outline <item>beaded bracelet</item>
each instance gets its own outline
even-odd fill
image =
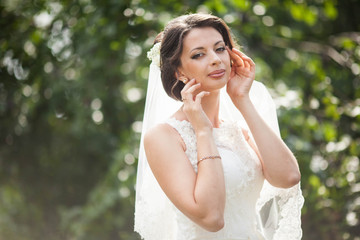
[[[219,158],[221,161],[221,157],[219,156],[207,156],[202,158],[198,161],[197,165],[198,164],[202,161],[208,159],[214,159]]]

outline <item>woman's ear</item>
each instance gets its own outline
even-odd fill
[[[182,72],[176,71],[175,74],[176,79],[177,79],[185,84],[188,82],[189,82],[189,80]]]

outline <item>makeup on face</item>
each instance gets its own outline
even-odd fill
[[[218,89],[224,86],[227,82],[230,75],[231,68],[230,65],[230,56],[226,49],[226,45],[220,33],[216,29],[209,27],[197,28],[191,30],[183,40],[183,52],[181,56],[181,67],[178,69],[181,73],[189,78],[195,78],[197,82],[201,83],[203,88],[207,90]]]

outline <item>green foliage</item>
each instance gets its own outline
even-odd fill
[[[284,0],[262,1],[235,0],[223,1],[210,0],[188,1],[162,0],[154,1],[136,0],[112,1],[82,0],[76,1],[0,0],[0,238],[12,240],[23,239],[139,239],[133,231],[134,191],[136,175],[136,163],[142,120],[149,62],[145,57],[155,37],[169,20],[186,12],[207,11],[223,18],[230,26],[243,50],[253,58],[257,65],[257,78],[269,87],[278,106],[279,121],[284,139],[298,158],[302,174],[302,187],[306,202],[303,211],[304,239],[360,239],[360,182],[359,167],[360,145],[360,21],[359,17],[360,5],[357,1],[316,1],[306,0],[296,1]]]

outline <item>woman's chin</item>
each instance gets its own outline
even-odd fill
[[[204,91],[213,92],[215,92],[219,91],[226,86],[227,82],[228,81],[222,81],[224,82],[219,82],[210,86],[208,86],[204,87]]]
[[[220,79],[214,82],[214,88],[216,89],[220,89],[227,85],[228,80],[227,79],[229,78],[222,78],[224,79]]]

